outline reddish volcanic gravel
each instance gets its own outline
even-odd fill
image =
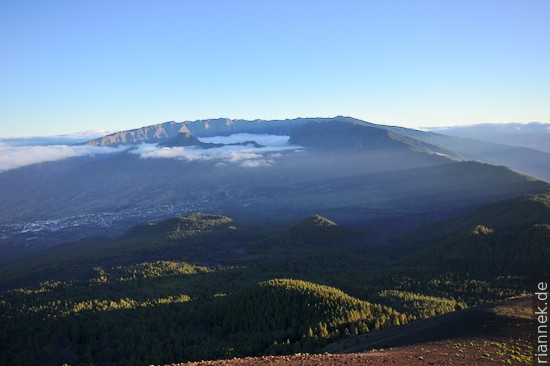
[[[238,359],[196,362],[177,364],[177,366],[250,366],[259,365],[282,366],[288,365],[293,366],[383,366],[394,365],[402,366],[415,365],[526,365],[510,358],[510,363],[505,362],[509,357],[505,355],[498,355],[496,347],[487,341],[470,341],[457,343],[447,342],[441,342],[418,346],[411,346],[394,349],[346,354],[330,354],[312,355],[302,354],[290,356],[275,356],[253,357]]]

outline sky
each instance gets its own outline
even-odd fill
[[[550,121],[550,0],[367,1],[277,0],[163,0],[155,1],[1,0],[0,5],[0,137],[57,135],[90,130],[118,131],[174,120],[179,121],[224,117],[236,119],[277,119],[345,115],[376,123],[416,128],[481,123]]]

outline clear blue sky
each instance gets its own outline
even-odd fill
[[[378,123],[415,127],[494,122],[550,122],[550,0],[538,0],[331,1],[239,0],[80,1],[1,0],[0,5],[0,136],[50,135],[87,130],[121,130],[172,120],[178,121],[220,117],[262,119],[347,115]]]

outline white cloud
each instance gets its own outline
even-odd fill
[[[265,146],[288,146],[289,136],[279,135],[258,134],[240,133],[227,136],[218,136],[203,138],[199,138],[200,141],[207,143],[221,143],[223,144],[240,143],[248,141],[255,141],[259,144]]]
[[[49,145],[71,145],[88,141],[100,137],[105,136],[111,132],[101,130],[99,131],[83,131],[71,134],[48,136],[19,137],[9,138],[0,138],[0,142],[4,142],[16,146],[26,146]]]
[[[239,165],[244,168],[253,168],[267,166],[271,166],[274,162],[273,160],[263,159],[258,159],[256,160],[246,160],[240,163]]]
[[[239,145],[228,146],[206,149],[195,147],[163,147],[153,144],[143,144],[138,146],[130,152],[138,155],[142,158],[171,158],[189,161],[193,161],[220,160],[215,166],[220,167],[226,166],[229,163],[237,164],[244,168],[253,168],[263,166],[268,166],[274,163],[274,159],[282,157],[281,152],[291,150],[298,150],[303,148],[299,146],[288,144],[288,136],[265,135],[243,134],[237,134],[229,136],[215,137],[204,139],[200,139],[204,142],[221,143],[235,143],[247,141],[255,141],[265,147],[257,148]]]
[[[191,161],[197,161],[218,160],[216,166],[221,167],[231,164],[235,164],[244,168],[253,168],[272,165],[276,159],[283,157],[282,152],[292,150],[299,150],[304,148],[288,144],[288,136],[239,134],[229,136],[215,137],[201,140],[206,142],[225,143],[235,143],[247,141],[255,141],[265,147],[259,148],[238,145],[207,149],[203,149],[195,147],[160,147],[155,144],[143,144],[130,151],[142,158],[170,158]],[[0,140],[0,172],[38,163],[65,159],[73,157],[113,153],[123,151],[129,147],[119,147],[75,146],[59,144],[55,145],[24,145],[23,141]]]
[[[183,147],[159,147],[155,144],[140,144],[135,150],[131,150],[131,152],[138,155],[142,158],[174,158],[186,160],[207,160],[200,153]]]
[[[43,162],[60,160],[72,157],[110,153],[121,151],[124,149],[118,148],[87,146],[50,145],[46,146],[15,146],[5,142],[0,142],[0,172],[9,170],[29,165]]]
[[[81,131],[71,134],[59,135],[59,137],[64,137],[78,139],[86,138],[87,139],[93,139],[98,138],[115,132],[117,131],[103,130],[89,130],[85,131]]]

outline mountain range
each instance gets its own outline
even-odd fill
[[[474,160],[496,165],[504,165],[517,171],[550,182],[550,151],[546,145],[548,138],[548,124],[534,123],[523,125],[518,124],[476,125],[465,127],[454,127],[429,131],[422,131],[390,126],[377,125],[352,118],[339,116],[334,118],[301,118],[292,120],[272,121],[257,120],[253,121],[222,119],[190,121],[178,123],[170,122],[112,134],[86,143],[91,146],[116,146],[128,144],[161,142],[173,138],[179,133],[184,132],[198,138],[243,133],[286,135],[296,136],[300,133],[296,129],[312,123],[334,122],[371,128],[372,137],[368,143],[369,149],[378,143],[383,130],[391,131],[390,138],[410,146],[417,151],[441,154],[456,160]],[[348,131],[338,131],[344,140],[339,143],[353,145],[353,132],[348,127]],[[336,136],[332,135],[330,139],[321,140],[321,145],[325,148],[330,148],[336,141]],[[373,136],[378,132],[378,137]]]
[[[468,342],[474,360],[497,359],[500,363],[529,362],[530,352],[526,340],[513,338],[527,333],[528,321],[511,320],[507,313],[520,311],[507,302],[496,318],[485,304],[531,292],[534,280],[549,276],[550,204],[548,183],[504,166],[491,165],[477,156],[490,153],[496,145],[407,129],[377,125],[342,116],[330,119],[302,119],[282,121],[243,121],[217,120],[162,124],[105,136],[76,147],[100,153],[29,165],[0,173],[0,230],[0,364],[168,364],[196,360],[322,352],[328,349],[370,349],[430,340],[429,347],[437,355],[463,351],[462,342]],[[519,148],[499,145],[501,160],[521,162],[531,151],[512,161]],[[427,348],[416,348],[407,359],[425,361]],[[273,359],[285,365],[290,358]]]
[[[84,146],[119,147],[111,153],[77,157],[31,165],[0,173],[0,199],[3,209],[0,216],[4,239],[0,243],[18,241],[25,250],[91,235],[120,234],[136,223],[196,212],[204,212],[227,215],[252,222],[264,220],[285,225],[299,218],[318,213],[332,217],[343,223],[361,222],[379,226],[389,222],[396,229],[408,228],[452,215],[498,200],[531,193],[541,193],[548,190],[548,183],[534,177],[545,178],[550,170],[550,154],[527,149],[486,143],[402,128],[377,125],[352,118],[339,116],[334,118],[305,118],[277,121],[252,121],[221,119],[165,123],[112,134],[86,142]],[[495,154],[500,165],[490,165]],[[64,224],[64,230],[57,229],[59,221]]]
[[[480,124],[471,125],[434,128],[427,129],[430,131],[451,136],[473,139],[507,145],[524,147],[550,153],[550,123],[531,122],[529,123],[502,123]]]

